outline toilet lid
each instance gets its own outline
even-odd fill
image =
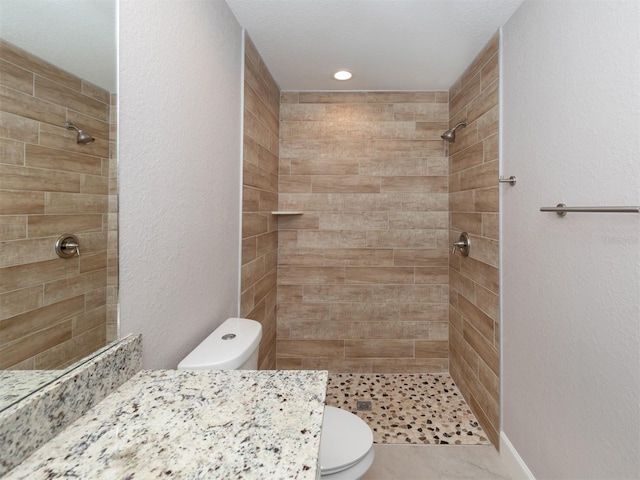
[[[335,407],[325,406],[322,429],[319,460],[322,475],[338,472],[348,468],[362,459],[373,446],[373,434],[368,425],[356,415]]]

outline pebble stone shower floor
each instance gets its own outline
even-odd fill
[[[476,419],[449,374],[352,374],[330,373],[327,390],[326,404],[350,411],[366,421],[373,431],[374,443],[383,444],[430,444],[475,445],[490,443]],[[358,402],[371,402],[371,411],[358,411]]]

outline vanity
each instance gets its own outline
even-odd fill
[[[7,479],[41,479],[59,477],[90,478],[267,478],[315,479],[319,476],[318,457],[327,379],[327,371],[204,371],[140,370],[116,388],[6,474]],[[15,439],[2,438],[4,444],[12,447],[21,442],[20,431],[27,435],[32,429],[14,418]],[[120,358],[109,362],[115,375],[121,375],[129,363]],[[64,395],[53,394],[54,403],[69,402],[70,391]],[[87,394],[78,381],[73,381],[80,397]],[[47,408],[59,409],[58,418],[65,408],[54,405]],[[129,358],[136,364],[138,358]]]

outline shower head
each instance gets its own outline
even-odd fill
[[[442,139],[448,142],[453,143],[455,142],[455,134],[456,130],[460,127],[466,127],[466,121],[462,121],[455,125],[455,127],[444,132],[441,136]]]
[[[91,143],[96,140],[91,135],[84,131],[78,128],[77,126],[70,122],[66,122],[65,127],[70,130],[75,130],[77,133],[77,144],[83,145]]]

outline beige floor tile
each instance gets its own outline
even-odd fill
[[[421,445],[385,445],[375,444],[375,462],[360,480],[468,480],[511,479],[507,467],[503,464],[497,451],[492,445],[453,446],[439,445],[435,446]]]

